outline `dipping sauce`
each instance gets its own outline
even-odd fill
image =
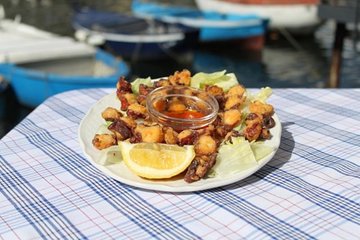
[[[195,119],[204,117],[205,115],[204,113],[193,110],[185,110],[187,111],[179,112],[169,112],[167,111],[162,113],[170,117],[186,119]]]
[[[149,115],[153,121],[165,126],[171,127],[176,131],[181,131],[185,129],[199,129],[209,125],[216,119],[219,107],[216,99],[212,96],[203,91],[185,86],[169,86],[165,87],[161,87],[154,90],[147,96],[147,108]]]

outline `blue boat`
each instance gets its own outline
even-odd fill
[[[132,5],[132,10],[135,15],[145,18],[156,19],[164,22],[183,25],[189,27],[200,29],[200,42],[221,41],[232,40],[249,38],[257,36],[263,36],[266,31],[268,21],[253,14],[223,14],[216,12],[202,12],[195,8],[175,6],[165,5],[149,2],[145,2],[137,0],[133,0]]]
[[[107,49],[128,59],[135,60],[140,60],[167,57],[177,55],[186,52],[192,48],[198,39],[198,30],[193,28],[185,27],[180,27],[174,24],[161,22],[156,20],[146,19],[109,11],[103,11],[91,9],[81,9],[74,14],[73,25],[76,31],[75,36],[80,40],[85,41],[91,44],[104,46]]]
[[[0,21],[0,75],[9,82],[15,93],[20,103],[26,106],[35,107],[40,104],[49,97],[65,91],[83,88],[114,87],[119,77],[128,75],[129,71],[127,65],[123,60],[116,58],[110,54],[83,43],[79,43],[68,37],[63,37],[39,30],[31,26],[5,19]]]

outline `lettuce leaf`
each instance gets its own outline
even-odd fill
[[[233,138],[232,141],[234,143],[227,143],[222,145],[219,149],[218,155],[215,166],[213,168],[216,173],[216,177],[223,177],[238,173],[247,169],[257,166],[257,162],[254,155],[249,142],[240,136],[239,138]]]
[[[248,98],[251,102],[258,101],[265,103],[267,100],[272,94],[272,89],[269,87],[264,87],[266,88],[261,88],[259,92],[258,93],[254,95],[254,94],[247,93]]]
[[[146,78],[138,78],[134,80],[131,84],[132,92],[137,95],[138,93],[139,95],[139,86],[140,84],[144,84],[148,86],[153,86],[153,82],[152,82],[150,77]]]
[[[268,155],[275,149],[267,145],[263,142],[252,142],[250,145],[251,148],[255,157],[255,158],[258,162],[262,159]]]
[[[232,73],[226,74],[226,70],[221,71],[212,73],[207,73],[201,72],[194,75],[191,80],[191,87],[202,89],[207,85],[216,85],[222,88],[225,92],[229,90],[230,88],[238,83],[236,76]]]
[[[259,161],[271,153],[274,149],[263,142],[251,142],[247,141],[244,137],[231,138],[231,142],[224,143],[220,146],[216,163],[212,170],[210,177],[225,177],[251,168],[257,166]]]
[[[100,156],[96,161],[96,163],[101,165],[104,166],[115,164],[116,164],[122,161],[122,155],[118,145],[117,145],[107,148],[100,151]]]

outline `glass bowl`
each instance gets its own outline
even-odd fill
[[[211,95],[204,91],[189,87],[183,86],[167,86],[163,87],[157,88],[148,94],[146,101],[147,108],[149,115],[153,121],[165,126],[171,127],[177,132],[187,129],[197,129],[202,128],[212,123],[216,119],[219,108],[217,100]]]

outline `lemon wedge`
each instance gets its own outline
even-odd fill
[[[119,142],[119,146],[122,154],[123,159],[127,167],[134,173],[139,176],[150,179],[163,179],[170,178],[179,174],[185,170],[188,167],[195,156],[194,147],[192,146],[185,146],[181,147],[176,145],[153,143],[142,143],[132,144],[128,142]]]

